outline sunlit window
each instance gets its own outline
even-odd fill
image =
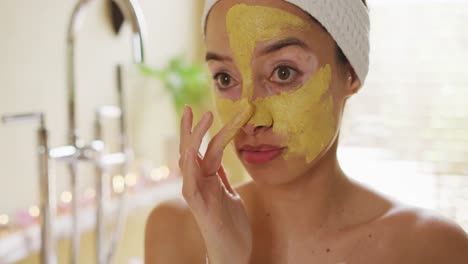
[[[348,102],[342,127],[340,159],[347,172],[353,177],[376,188],[380,191],[404,202],[436,210],[462,224],[468,230],[468,28],[468,1],[435,1],[421,0],[403,1],[375,0],[369,1],[372,21],[371,32],[372,53],[369,78],[361,91]]]

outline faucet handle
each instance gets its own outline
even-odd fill
[[[27,121],[32,120],[38,120],[42,129],[44,126],[44,114],[41,112],[30,112],[26,113],[8,114],[2,116],[2,122],[6,124],[8,123],[19,122]]]

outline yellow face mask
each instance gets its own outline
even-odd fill
[[[286,160],[292,155],[299,155],[304,156],[307,163],[311,162],[317,157],[333,138],[335,133],[335,120],[333,112],[333,99],[330,93],[328,92],[331,80],[331,69],[330,65],[323,66],[301,86],[291,91],[286,91],[262,98],[253,99],[252,60],[256,44],[260,42],[278,39],[292,29],[304,29],[308,24],[302,19],[288,12],[279,9],[262,6],[251,6],[243,4],[236,4],[227,12],[226,23],[230,46],[243,80],[242,95],[240,99],[234,100],[220,97],[216,94],[214,99],[217,112],[223,123],[231,119],[233,115],[249,104],[254,106],[255,111],[248,123],[254,126],[272,126],[273,132],[287,139],[283,144],[288,149],[284,156]]]

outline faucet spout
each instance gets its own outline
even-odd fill
[[[69,22],[67,34],[67,60],[66,64],[67,70],[67,82],[68,134],[68,139],[70,147],[75,149],[76,154],[84,150],[84,144],[80,138],[76,123],[76,111],[75,107],[76,103],[75,56],[75,43],[82,27],[82,23],[85,17],[87,9],[93,0],[78,0],[74,8]],[[136,0],[111,0],[116,3],[124,16],[125,21],[129,23],[131,27],[131,35],[132,57],[134,63],[139,64],[144,63],[144,21],[141,9]],[[79,230],[77,221],[78,217],[78,205],[76,197],[78,192],[77,183],[77,161],[76,159],[69,163],[69,167],[71,178],[71,186],[73,199],[72,208],[72,242],[71,263],[76,264],[79,251]],[[121,126],[121,135],[125,135],[125,128]]]
[[[130,23],[132,31],[132,49],[133,61],[136,63],[144,63],[144,41],[143,32],[145,32],[143,16],[141,9],[135,0],[113,0],[119,7],[122,11],[124,15],[125,20]]]
[[[75,111],[74,106],[75,88],[75,43],[78,36],[89,5],[93,0],[79,0],[74,7],[68,27],[67,38],[67,78],[68,90],[69,126],[72,131],[70,131],[70,140],[73,145],[77,145],[77,132],[75,126]],[[122,12],[126,21],[131,25],[131,36],[132,56],[133,62],[139,64],[144,62],[145,55],[144,42],[144,35],[145,31],[144,24],[144,18],[140,7],[135,0],[111,0],[115,2]]]
[[[144,40],[145,28],[144,17],[140,7],[136,0],[112,0],[119,7],[123,14],[126,21],[130,24],[132,33],[131,39],[132,47],[132,56],[135,63],[144,63]],[[67,41],[68,45],[73,45],[81,28],[88,5],[95,0],[79,0],[75,6],[70,21],[67,34]]]
[[[79,143],[78,140],[79,136],[76,128],[75,111],[75,93],[76,89],[75,84],[75,42],[82,26],[83,21],[85,17],[87,8],[93,0],[79,0],[74,7],[69,23],[67,35],[67,75],[68,97],[68,107],[69,133],[69,140],[71,144],[78,147]],[[122,12],[126,21],[130,24],[132,33],[131,38],[132,54],[133,62],[139,64],[144,62],[144,32],[145,32],[143,15],[140,7],[135,0],[111,0],[115,2]]]

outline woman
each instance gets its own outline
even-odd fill
[[[208,112],[193,128],[191,109],[186,107],[181,123],[180,165],[183,177],[183,195],[186,202],[179,200],[165,202],[154,209],[147,222],[146,233],[145,259],[147,263],[209,263],[213,264],[286,263],[468,263],[468,239],[466,233],[454,223],[427,211],[406,206],[382,195],[348,178],[338,164],[336,153],[341,118],[346,100],[360,89],[365,80],[368,69],[368,13],[364,3],[359,0],[241,0],[210,0],[206,4],[205,27],[206,60],[213,76],[213,89],[217,112],[225,125],[211,141],[203,157],[198,151],[202,139],[211,125],[214,116]],[[229,184],[221,164],[223,150],[229,142],[233,142],[239,158],[253,180],[234,188]]]

